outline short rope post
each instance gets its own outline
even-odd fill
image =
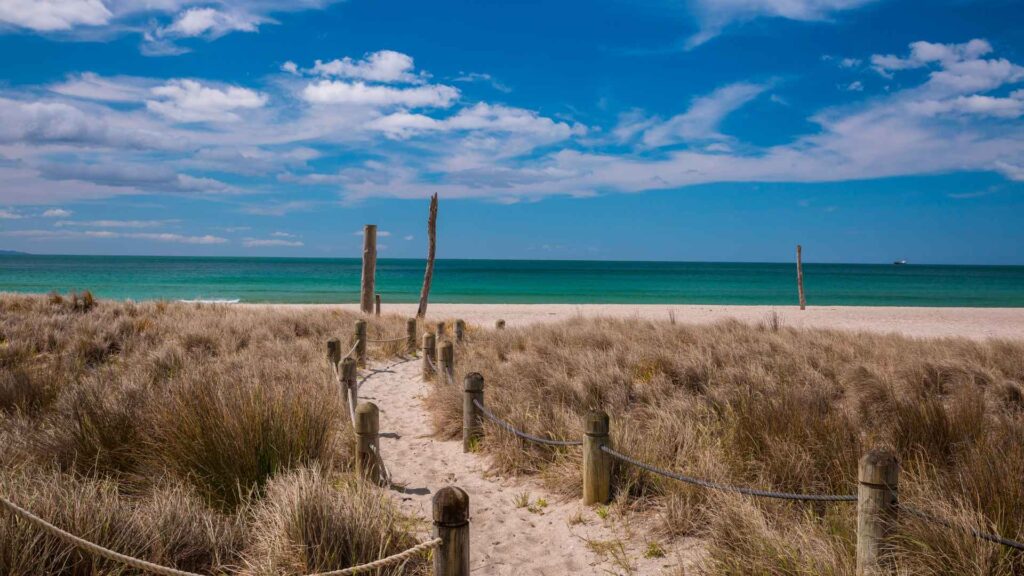
[[[379,432],[379,409],[372,401],[359,406],[355,411],[356,455],[355,465],[357,475],[376,483],[380,484],[380,469],[376,449]]]
[[[454,345],[450,340],[446,340],[438,346],[438,361],[437,366],[442,378],[442,382],[446,382],[444,379],[454,374]]]
[[[365,320],[358,320],[355,322],[354,337],[356,349],[356,358],[360,366],[366,366],[367,335],[367,324]]]
[[[583,501],[584,505],[599,504],[607,504],[610,500],[611,468],[611,459],[601,448],[609,444],[609,416],[603,411],[597,411],[588,413],[585,419],[584,453],[583,474]]]
[[[423,370],[423,377],[428,380],[434,373],[434,366],[436,362],[435,336],[431,333],[425,333],[422,340],[423,350],[423,360],[422,364]]]
[[[341,361],[341,344],[339,339],[335,338],[332,338],[327,341],[327,358],[332,368],[336,370],[339,362]]]
[[[356,383],[357,377],[357,363],[354,358],[348,357],[342,360],[341,365],[340,382],[342,389],[342,395],[344,400],[347,404],[350,416],[354,418],[354,415],[358,406],[358,391]]]
[[[454,329],[456,342],[460,343],[464,341],[465,331],[466,325],[465,321],[461,319],[457,319],[455,322],[455,325]]]
[[[875,576],[892,572],[888,556],[892,546],[890,539],[897,518],[898,498],[899,463],[895,455],[890,450],[871,450],[861,458],[859,464],[858,485],[856,571],[857,576]]]
[[[379,317],[381,314],[381,297],[380,293],[375,293],[375,316]]]
[[[409,318],[406,322],[407,343],[406,341],[407,349],[407,353],[411,355],[415,355],[417,350],[417,322],[415,318]]]
[[[484,377],[477,371],[464,376],[463,431],[463,449],[464,453],[472,451],[483,434],[483,415],[473,401],[475,401],[484,406]]]
[[[470,576],[470,537],[469,514],[469,495],[461,488],[449,486],[443,488],[436,493],[432,501],[433,523],[433,536],[442,540],[434,556],[434,576]]]
[[[446,334],[446,323],[442,321],[435,324],[435,335],[439,344],[444,338]]]
[[[495,321],[495,329],[499,330],[503,330],[505,329],[506,323],[504,319],[500,319]]]

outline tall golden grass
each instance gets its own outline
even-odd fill
[[[88,294],[66,297],[0,296],[0,493],[66,530],[123,553],[180,569],[209,574],[298,574],[342,568],[403,550],[414,543],[407,523],[381,491],[353,479],[350,458],[354,434],[326,359],[325,341],[332,336],[347,341],[358,315],[340,312],[258,309],[160,302],[140,304],[98,301]],[[0,573],[16,575],[132,574],[137,573],[80,552],[5,513],[0,513]],[[404,334],[404,320],[371,318],[370,338]],[[423,574],[425,558],[380,574]],[[384,357],[399,350],[375,346]]]
[[[500,331],[476,331],[458,351],[456,381],[474,370],[485,374],[485,404],[499,416],[528,432],[559,438],[580,438],[586,412],[600,408],[611,415],[613,444],[618,450],[655,465],[718,481],[791,492],[856,494],[857,461],[868,447],[891,447],[902,461],[901,500],[959,524],[1024,541],[1024,344],[1006,341],[933,340],[788,328],[769,318],[758,327],[730,321],[704,327],[638,320],[576,319],[558,324]],[[707,539],[706,574],[854,574],[856,507],[852,504],[795,503],[716,493],[621,465],[614,470],[615,507],[622,514],[657,514],[663,536],[696,535]],[[899,574],[1024,575],[1024,553],[974,540],[963,531],[944,528],[903,516],[895,556]],[[581,494],[581,451],[526,444],[491,424],[479,448],[491,455],[495,468],[506,473],[537,475],[552,489],[572,498]],[[461,433],[461,385],[437,382],[428,400],[441,435],[454,438]]]

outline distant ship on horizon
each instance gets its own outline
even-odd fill
[[[895,261],[894,260],[893,265],[905,265],[907,264],[907,260],[905,259],[899,259]]]

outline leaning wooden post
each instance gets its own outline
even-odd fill
[[[857,576],[872,576],[890,573],[891,567],[887,557],[892,545],[890,540],[893,528],[897,519],[899,464],[894,454],[888,450],[872,450],[862,457],[859,464],[858,486],[856,572]]]
[[[365,320],[356,320],[353,337],[354,341],[356,358],[360,366],[366,364],[367,336],[367,325]]]
[[[483,434],[483,415],[473,401],[478,402],[482,407],[484,403],[484,377],[477,371],[464,376],[463,431],[463,452],[471,452]]]
[[[429,379],[434,373],[434,369],[433,367],[436,363],[435,335],[431,333],[424,333],[422,343],[423,351],[423,375],[425,379]]]
[[[606,505],[610,499],[611,467],[611,458],[600,449],[609,443],[609,417],[604,411],[590,412],[585,419],[583,486],[583,504],[588,505],[597,503]]]
[[[356,382],[357,378],[357,363],[354,358],[348,357],[341,361],[340,381],[343,398],[347,404],[350,417],[355,424],[355,415],[358,404],[358,391]]]
[[[336,338],[332,338],[327,341],[327,355],[329,363],[334,370],[337,370],[338,364],[341,360],[341,344],[339,339]]]
[[[500,319],[495,322],[495,328],[498,330],[502,330],[504,329],[506,324],[504,319]]]
[[[359,406],[356,410],[355,430],[356,436],[356,474],[375,483],[379,483],[381,478],[379,462],[376,450],[379,432],[379,409],[372,401]]]
[[[417,348],[417,323],[416,318],[410,318],[406,321],[407,343],[406,341],[407,349],[407,353],[411,355],[415,355]]]
[[[449,486],[443,488],[436,493],[432,501],[433,523],[433,536],[442,540],[434,556],[434,576],[470,576],[470,538],[469,515],[469,495],[461,488]]]
[[[454,345],[450,340],[446,340],[438,346],[438,367],[443,383],[454,375]]]
[[[381,296],[378,292],[375,296],[375,311],[374,309],[375,316],[381,316]]]
[[[454,329],[456,341],[460,343],[464,340],[466,326],[465,321],[461,319],[457,319],[455,322],[455,326]]]
[[[798,244],[796,248],[797,268],[797,278],[800,310],[805,310],[806,304],[803,281],[802,262],[802,246]]]
[[[364,226],[364,242],[362,260],[362,274],[361,283],[360,306],[361,311],[366,314],[372,314],[374,309],[376,251],[376,237],[377,229],[376,225],[369,224]]]

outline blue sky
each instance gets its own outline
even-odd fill
[[[681,0],[487,3],[348,0],[6,0],[0,4],[0,248],[42,253],[228,255],[337,257],[358,256],[362,223],[379,224],[383,257],[423,257],[427,197],[440,194],[439,251],[440,257],[788,261],[799,241],[809,261],[1024,264],[1024,30],[1020,5],[1010,0]]]

